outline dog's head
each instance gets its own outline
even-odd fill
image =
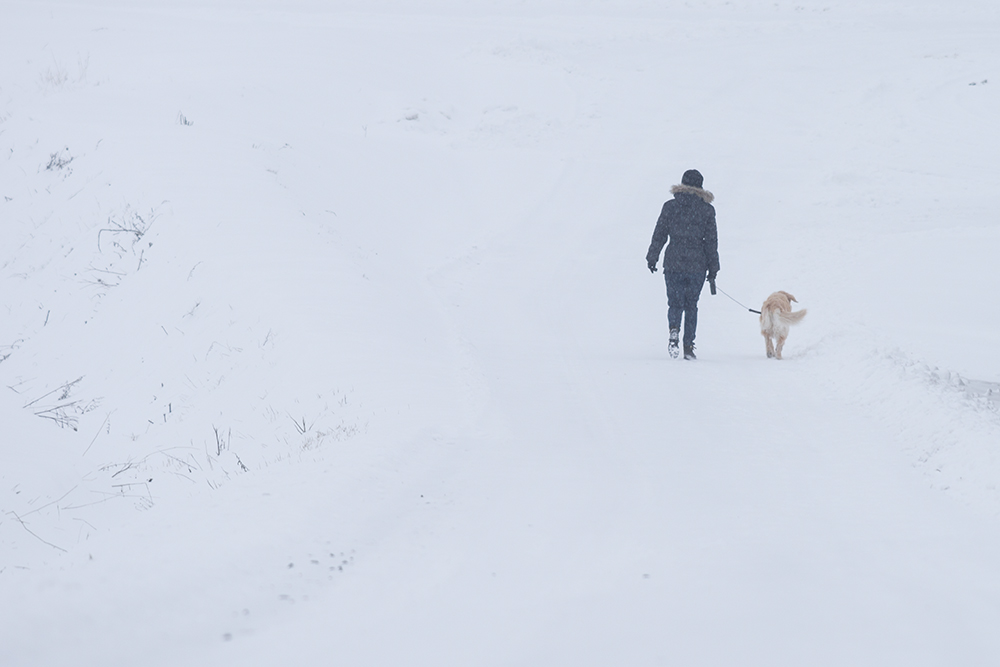
[[[783,291],[779,291],[778,293],[783,295],[791,302],[797,302],[796,298],[791,294],[787,292]]]

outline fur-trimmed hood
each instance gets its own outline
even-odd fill
[[[714,201],[714,196],[711,192],[702,188],[680,184],[672,186],[671,193],[675,195],[680,194],[691,194],[699,197],[706,203],[710,204]]]

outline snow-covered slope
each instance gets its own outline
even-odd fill
[[[0,28],[0,445],[0,665],[196,664],[989,665],[1000,655],[999,370],[997,281],[1000,72],[1000,13],[992,3],[802,2],[432,2],[80,2],[5,4]],[[791,334],[782,364],[765,359],[755,317],[723,295],[702,297],[697,363],[667,358],[662,275],[647,272],[643,258],[659,207],[684,169],[698,167],[717,198],[723,291],[754,308],[774,289],[792,291],[810,314]]]

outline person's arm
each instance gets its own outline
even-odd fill
[[[718,250],[718,234],[714,207],[710,207],[711,210],[709,222],[703,242],[708,266],[708,280],[713,283],[720,268],[720,264]]]
[[[668,224],[668,205],[665,203],[662,209],[654,230],[649,248],[646,255],[647,265],[651,272],[655,272],[657,263],[659,260],[660,254],[669,237]]]

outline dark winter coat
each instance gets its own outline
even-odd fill
[[[715,212],[711,203],[715,197],[705,189],[684,185],[676,185],[670,188],[675,197],[664,204],[655,228],[646,258],[651,267],[656,265],[664,245],[668,244],[664,253],[664,272],[715,273],[719,271],[718,239]]]

